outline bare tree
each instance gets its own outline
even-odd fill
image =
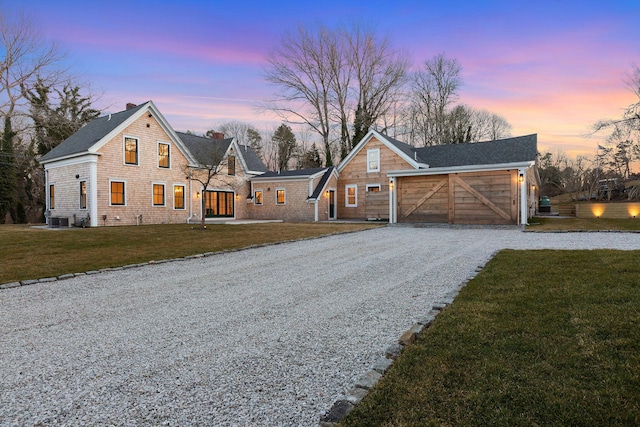
[[[325,161],[327,165],[333,165],[333,160],[330,137],[331,127],[330,113],[332,90],[331,86],[333,77],[330,64],[327,55],[327,46],[331,39],[329,29],[319,24],[314,30],[299,25],[296,32],[289,31],[282,36],[279,47],[268,55],[266,62],[265,79],[280,89],[275,99],[269,103],[269,108],[278,113],[288,122],[306,124],[321,136],[325,152]]]
[[[447,126],[447,116],[449,107],[457,101],[458,97],[457,90],[463,84],[460,76],[461,68],[457,60],[448,58],[443,52],[426,61],[423,69],[413,75],[413,92],[412,107],[410,111],[412,124],[415,130],[413,135],[422,146],[435,145],[444,143],[445,135],[445,130]]]
[[[190,150],[198,162],[196,166],[185,164],[181,170],[192,180],[202,185],[201,199],[201,213],[200,228],[205,230],[206,208],[206,197],[208,189],[214,184],[221,185],[227,185],[235,188],[237,184],[235,177],[235,157],[232,165],[234,172],[233,176],[229,174],[230,163],[227,153],[228,145],[219,140],[213,140],[209,138],[185,134],[180,136],[184,142],[186,138]]]
[[[340,158],[346,157],[354,142],[363,136],[376,121],[388,111],[395,100],[394,95],[404,82],[409,62],[406,56],[393,49],[387,39],[378,37],[375,31],[358,24],[332,29],[318,23],[315,27],[298,27],[298,31],[285,33],[278,48],[268,56],[265,78],[280,90],[275,99],[267,104],[269,108],[281,114],[287,122],[306,124],[322,137],[325,165],[332,166],[334,151],[333,136],[337,134],[340,150]],[[355,126],[355,137],[351,130],[352,122]]]
[[[54,44],[46,43],[40,36],[35,28],[24,16],[11,14],[3,4],[4,9],[0,14],[0,51],[3,56],[0,59],[0,115],[3,119],[0,146],[0,222],[17,219],[15,203],[18,199],[18,179],[19,175],[16,163],[16,142],[26,140],[23,134],[27,124],[24,91],[32,87],[39,78],[50,84],[59,81],[63,73],[55,68],[59,63],[61,56]]]

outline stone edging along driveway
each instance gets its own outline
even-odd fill
[[[640,235],[629,233],[581,233],[569,234],[523,233],[517,230],[453,229],[390,227],[211,256],[196,256],[180,262],[167,262],[69,278],[56,284],[38,283],[0,292],[0,402],[0,424],[17,425],[106,425],[314,425],[324,413],[323,422],[330,422],[332,401],[348,408],[388,367],[398,348],[398,336],[407,344],[456,294],[458,289],[500,249],[574,249],[597,248],[640,249]]]

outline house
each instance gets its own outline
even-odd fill
[[[40,159],[45,171],[48,221],[50,225],[83,225],[98,226],[198,222],[204,217],[207,222],[222,219],[273,219],[289,221],[325,221],[337,219],[382,220],[391,222],[440,222],[458,224],[523,224],[536,211],[539,180],[536,170],[537,136],[533,135],[486,142],[416,148],[371,129],[337,167],[270,172],[252,149],[220,134],[212,139],[174,131],[152,101],[139,105],[128,104],[126,110],[93,120]]]
[[[524,224],[536,209],[539,180],[536,167],[537,135],[532,135],[478,143],[445,145],[417,148],[371,130],[337,167],[339,176],[338,197],[338,217],[342,219],[387,219],[390,223],[403,222],[437,222],[457,224]]]
[[[334,167],[327,168],[316,168],[277,172],[269,172],[250,178],[252,199],[249,211],[250,217],[256,219],[279,219],[287,221],[303,221],[312,222],[332,220],[337,219],[336,194],[338,183],[338,174]]]
[[[250,147],[241,146],[231,138],[217,141],[175,132],[151,100],[138,106],[129,103],[125,111],[100,117],[87,124],[40,159],[45,171],[47,210],[51,224],[86,224],[92,226],[127,225],[145,223],[181,223],[199,220],[203,214],[208,217],[243,218],[246,214],[244,205],[237,202],[249,195],[248,178],[267,171]],[[211,160],[213,155],[217,156],[217,174],[205,194],[198,178],[202,177],[204,164]],[[203,149],[209,143],[211,150]]]

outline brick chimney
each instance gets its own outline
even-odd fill
[[[137,105],[133,103],[127,103],[126,106],[126,110],[129,110],[136,107]]]
[[[213,132],[212,135],[212,139],[217,140],[221,140],[225,138],[225,137],[224,133],[220,132]]]

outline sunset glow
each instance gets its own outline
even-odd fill
[[[224,121],[237,120],[248,122],[264,130],[277,125],[277,116],[259,112],[254,106],[271,95],[273,90],[262,78],[263,58],[276,46],[280,34],[300,23],[322,22],[329,25],[356,20],[376,25],[379,31],[412,57],[415,70],[425,60],[442,51],[461,63],[464,85],[460,91],[460,102],[500,114],[513,125],[512,135],[537,133],[540,152],[562,150],[571,156],[594,154],[596,145],[603,143],[605,135],[588,136],[593,124],[600,119],[618,117],[626,106],[637,101],[622,81],[632,63],[640,63],[640,3],[636,1],[544,1],[532,2],[494,1],[473,3],[466,1],[401,1],[395,3],[376,1],[277,2],[173,1],[87,2],[26,0],[11,8],[29,16],[47,39],[54,41],[68,53],[68,61],[81,81],[89,83],[93,91],[102,95],[98,106],[111,113],[122,110],[127,102],[141,103],[151,98],[176,129],[203,132]],[[0,1],[2,9],[10,4]]]

